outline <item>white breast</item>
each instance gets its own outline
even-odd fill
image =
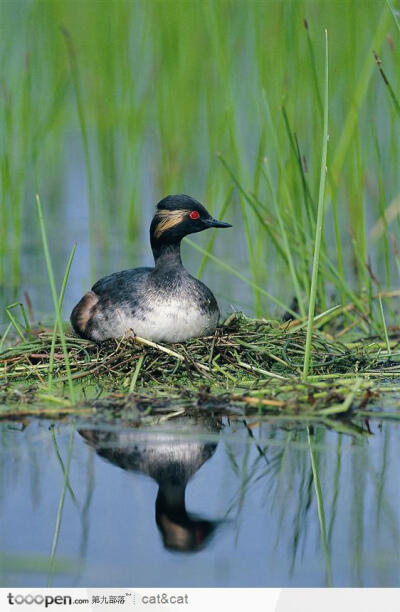
[[[213,333],[218,322],[218,311],[212,314],[204,313],[195,305],[191,302],[172,298],[159,304],[152,304],[148,311],[143,313],[140,318],[128,316],[120,309],[116,309],[114,320],[107,322],[106,337],[121,337],[130,331],[141,337],[154,341],[175,342],[180,342],[192,337],[199,337]]]

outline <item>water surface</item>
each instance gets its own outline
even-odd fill
[[[326,522],[325,533],[319,517],[307,432],[303,426],[226,420],[178,417],[147,430],[125,424],[55,423],[36,420],[1,424],[0,499],[0,553],[2,586],[138,586],[242,586],[260,587],[275,586],[400,586],[399,549],[400,488],[398,456],[400,451],[398,424],[371,422],[372,435],[353,437],[316,427],[311,433],[312,447],[322,491]],[[56,540],[52,576],[48,571],[48,558]],[[69,488],[65,485],[60,459],[69,470]],[[59,510],[63,489],[66,501]]]

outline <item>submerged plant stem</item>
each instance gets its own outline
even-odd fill
[[[307,427],[307,434],[310,457],[313,476],[313,479],[317,504],[320,532],[325,561],[326,578],[327,586],[332,586],[332,573],[330,557],[326,534],[326,524],[324,507],[322,490],[319,476],[317,463],[310,432],[310,427]]]
[[[74,436],[75,428],[71,427],[68,449],[68,452],[65,469],[63,475],[63,484],[61,493],[57,512],[56,523],[52,544],[49,563],[49,569],[48,586],[51,586],[54,568],[54,562],[59,536],[66,493],[68,487],[70,466],[72,455]]]

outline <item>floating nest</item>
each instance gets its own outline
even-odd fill
[[[164,345],[136,337],[110,341],[98,346],[67,333],[66,341],[70,373],[75,385],[87,400],[99,404],[98,398],[113,397],[114,406],[123,406],[135,392],[137,402],[156,407],[158,403],[185,402],[189,406],[227,409],[228,405],[246,406],[246,410],[257,411],[324,414],[343,414],[351,408],[356,397],[363,408],[377,394],[384,378],[400,372],[400,364],[396,361],[397,353],[393,349],[390,363],[379,339],[366,338],[347,344],[336,340],[321,332],[314,332],[312,344],[311,376],[304,382],[302,378],[306,333],[302,326],[261,319],[250,319],[238,312],[228,318],[212,337],[192,339],[184,343]],[[17,401],[21,404],[28,404],[38,400],[58,402],[68,402],[67,389],[68,372],[60,340],[56,339],[52,352],[53,333],[41,328],[31,338],[8,347],[0,354],[0,401],[3,405]],[[53,401],[49,393],[49,375],[52,380]],[[65,405],[59,405],[60,412],[71,410]]]
[[[106,383],[122,384],[134,370],[139,358],[144,357],[139,375],[144,382],[163,386],[186,379],[193,381],[196,376],[204,379],[211,378],[220,383],[244,378],[254,380],[264,377],[269,378],[299,376],[302,372],[305,347],[306,333],[304,329],[290,328],[289,324],[280,324],[274,321],[250,319],[239,313],[234,313],[211,337],[191,339],[184,343],[164,345],[133,336],[119,341],[114,340],[105,342],[99,346],[71,335],[65,335],[70,367],[74,380],[89,378]],[[30,340],[22,341],[5,349],[0,355],[0,379],[36,382],[44,382],[51,368],[53,376],[61,380],[67,377],[66,365],[60,340],[56,340],[52,367],[50,358],[53,334],[48,330],[37,330]],[[317,332],[313,334],[312,349],[312,369],[313,375],[359,372],[377,365],[380,352],[376,344],[367,341],[354,343],[349,347],[344,343],[329,339],[326,335]]]

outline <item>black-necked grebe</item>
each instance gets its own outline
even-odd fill
[[[214,334],[219,318],[219,309],[214,295],[206,285],[189,274],[182,264],[180,253],[180,241],[188,234],[199,232],[211,227],[232,227],[227,223],[215,220],[200,202],[186,195],[169,195],[160,201],[150,227],[150,240],[155,262],[155,268],[136,268],[115,273],[98,280],[74,308],[71,315],[71,322],[76,333],[82,337],[98,343],[110,338],[119,338],[130,332],[149,340],[171,342],[180,342],[192,337],[198,337]]]

